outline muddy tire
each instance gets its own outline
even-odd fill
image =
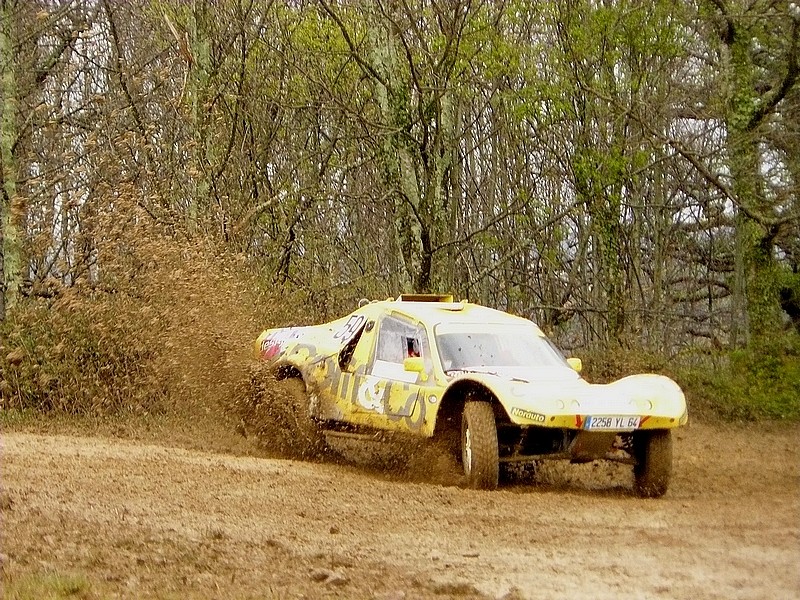
[[[489,402],[468,400],[465,404],[462,416],[461,437],[462,462],[467,486],[476,489],[485,489],[489,490],[497,488],[499,479],[499,453],[496,422],[493,409]]]
[[[671,430],[662,430],[640,431],[634,435],[633,443],[634,457],[636,461],[634,468],[635,490],[640,497],[649,498],[662,497],[668,489],[672,470],[672,441]]]
[[[330,454],[324,435],[310,413],[309,400],[303,380],[297,377],[276,380],[272,374],[263,368],[255,369],[251,374],[247,388],[242,390],[241,398],[237,403],[241,420],[238,430],[245,436],[254,435],[261,449],[266,455],[278,458],[305,459],[317,459],[328,458]]]
[[[288,413],[291,422],[289,434],[295,437],[293,445],[297,455],[301,458],[309,459],[320,458],[330,453],[324,433],[315,420],[310,415],[309,398],[304,381],[298,377],[291,377],[277,382],[287,399],[291,402]]]

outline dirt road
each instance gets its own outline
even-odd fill
[[[792,426],[723,427],[693,424],[677,434],[674,483],[665,498],[646,501],[631,495],[631,476],[624,468],[587,465],[543,468],[536,485],[481,492],[416,480],[415,472],[389,476],[363,465],[319,464],[173,448],[141,441],[5,432],[2,436],[2,579],[10,595],[19,592],[19,582],[55,574],[78,574],[88,582],[88,597],[161,598],[358,598],[392,600],[425,598],[686,598],[767,599],[800,597],[800,427]]]

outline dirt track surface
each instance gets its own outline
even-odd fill
[[[197,451],[115,439],[17,433],[2,434],[2,573],[5,583],[50,572],[85,574],[96,597],[155,598],[371,598],[387,600],[442,598],[800,598],[800,427],[790,426],[715,427],[693,424],[676,435],[675,481],[665,498],[642,500],[631,494],[632,477],[622,466],[568,466],[543,468],[537,485],[481,492],[416,480],[414,472],[388,476],[362,465],[320,464]]]

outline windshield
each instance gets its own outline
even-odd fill
[[[531,368],[554,367],[569,367],[562,355],[534,324],[506,324],[438,324],[435,329],[435,338],[444,371],[465,370],[490,370],[494,367],[522,367]]]

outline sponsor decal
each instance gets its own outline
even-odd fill
[[[281,348],[279,343],[275,342],[266,337],[262,342],[261,347],[261,355],[264,360],[269,360],[273,358],[279,353]]]
[[[261,343],[261,351],[262,359],[269,360],[273,358],[283,350],[286,343],[297,337],[297,332],[292,328],[287,328],[275,332],[267,336]]]
[[[517,407],[512,407],[511,411],[511,415],[517,417],[528,420],[540,423],[544,423],[546,419],[545,415],[528,410]]]
[[[352,315],[341,329],[334,334],[334,339],[340,340],[344,343],[349,342],[359,330],[366,320],[363,315]]]
[[[386,382],[374,377],[368,377],[360,386],[357,393],[357,399],[359,404],[365,409],[376,412],[383,415],[385,411],[384,402],[384,395],[386,391]]]

